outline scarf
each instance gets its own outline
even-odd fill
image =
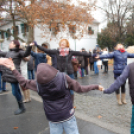
[[[123,49],[119,49],[120,52],[123,53],[126,51]]]
[[[59,51],[59,55],[62,56],[67,56],[69,53],[69,48],[63,48],[65,49],[60,48]]]

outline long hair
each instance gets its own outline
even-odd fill
[[[66,47],[70,48],[68,47],[70,47],[69,41],[66,39],[61,39],[59,43],[59,47],[62,41],[65,41],[66,43]]]
[[[19,51],[20,49],[20,44],[18,40],[13,40],[13,42],[15,45],[16,51]]]

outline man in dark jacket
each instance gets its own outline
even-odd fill
[[[89,58],[84,56],[85,65],[84,70],[85,68],[86,75],[88,75],[88,70]],[[84,49],[86,48],[82,48],[82,52],[86,52],[86,53],[88,52]]]
[[[66,134],[79,134],[79,133],[76,121],[74,114],[73,102],[71,98],[71,96],[70,89],[75,91],[79,93],[86,92],[90,91],[91,90],[97,89],[102,91],[103,87],[99,85],[91,85],[83,86],[81,85],[76,81],[72,79],[67,75],[64,73],[60,72],[51,66],[47,64],[43,63],[39,64],[38,68],[37,69],[37,80],[25,80],[25,78],[21,76],[21,74],[16,70],[12,61],[11,60],[7,62],[4,62],[0,60],[0,64],[4,65],[11,69],[14,75],[20,84],[22,86],[26,88],[24,89],[30,89],[36,91],[40,95],[43,100],[44,109],[45,113],[46,116],[49,121],[50,130],[50,134],[61,134],[63,133],[63,129],[65,130]]]
[[[94,57],[92,56],[90,57],[89,57],[90,69],[90,71],[94,71]],[[90,50],[89,49],[89,54],[92,55],[92,51]]]

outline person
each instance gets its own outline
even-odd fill
[[[13,113],[16,115],[20,114],[25,112],[26,109],[25,109],[23,101],[22,95],[20,91],[19,85],[17,79],[13,75],[11,70],[5,67],[4,67],[2,71],[3,75],[2,76],[3,81],[10,83],[12,88],[12,93],[15,97],[17,101],[19,108]],[[27,47],[26,51],[24,51],[20,49],[20,45],[19,41],[15,40],[13,40],[9,45],[9,51],[7,52],[0,52],[0,56],[3,57],[8,58],[12,58],[13,61],[17,70],[20,71],[20,65],[22,58],[29,56],[31,52],[32,47],[31,46],[33,45],[29,44],[31,45]]]
[[[102,60],[104,67],[104,73],[107,73],[108,71],[108,59],[104,59]],[[103,55],[108,54],[107,48],[104,48],[102,54]]]
[[[123,85],[126,81],[128,77],[128,79],[129,87],[132,105],[132,111],[131,126],[131,134],[134,134],[134,62],[126,66],[121,75],[118,77],[117,78],[114,82],[114,83],[110,85],[108,89],[103,90],[103,93],[106,94],[110,94],[118,90],[122,84]]]
[[[123,45],[119,43],[120,44],[117,44],[115,49],[117,49],[113,52],[105,55],[101,55],[95,58],[105,59],[106,58],[113,58],[114,60],[114,78],[117,79],[119,77],[126,66],[127,64],[127,58],[134,58],[134,54],[129,54],[131,53],[126,52]],[[120,97],[120,89],[116,90],[116,95],[117,101],[119,105],[122,105],[122,103],[125,104],[127,103],[125,98],[126,94],[125,96],[125,89],[126,91],[125,86],[125,81],[121,86],[121,100]]]
[[[78,56],[78,59],[77,57],[79,64],[79,65],[81,68],[81,76],[83,79],[84,75],[84,72],[85,68],[84,70],[85,64],[84,56]]]
[[[94,59],[91,55],[91,57],[89,57],[90,69],[90,71],[94,71]],[[92,55],[92,50],[89,50],[89,54]]]
[[[94,60],[94,71],[95,75],[98,75],[99,74],[99,70],[97,64],[97,59],[94,57],[98,55],[97,50],[95,49],[93,50]]]
[[[26,88],[26,89],[30,89],[36,91],[43,100],[43,102],[45,114],[49,122],[50,132],[50,134],[62,134],[64,128],[65,133],[68,134],[79,134],[79,133],[76,120],[74,114],[75,111],[73,107],[73,102],[71,98],[71,96],[70,89],[75,91],[79,93],[88,92],[88,91],[97,89],[102,91],[103,87],[99,85],[91,85],[83,86],[73,79],[72,79],[66,74],[62,72],[60,72],[51,66],[45,63],[40,63],[37,68],[37,80],[27,80],[16,70],[12,60],[8,59],[6,59],[11,61],[7,62],[9,63],[5,62],[4,63],[0,61],[0,64],[4,65],[12,70],[13,75],[14,75],[20,84],[22,86]]]
[[[6,82],[2,80],[2,72],[3,66],[0,65],[0,94],[1,94],[7,91],[6,88]]]
[[[28,71],[28,79],[35,79],[34,70],[34,59],[31,55],[30,57],[27,65]]]
[[[46,55],[43,50],[42,52],[40,49],[37,49],[37,51],[38,53],[31,51],[31,56],[34,58],[35,62],[35,71],[37,71],[37,68],[38,64],[42,63],[46,63],[47,62]]]
[[[27,62],[29,61],[30,57],[26,57],[22,59],[20,64],[20,68],[22,76],[26,79],[28,79],[27,66]],[[24,87],[20,86],[22,90],[24,98],[23,102],[26,103],[31,102],[30,91],[28,88],[27,91]],[[24,43],[20,46],[20,50],[21,49],[25,51],[26,49],[26,45],[27,47],[26,43]]]
[[[84,56],[85,67],[84,65],[84,67],[86,76],[88,76],[88,70],[89,58]],[[87,53],[88,52],[84,49],[86,48],[82,48],[82,51]]]
[[[79,65],[77,58],[74,56],[72,56],[72,60],[71,61],[73,66],[75,79],[77,79],[77,73]]]
[[[73,55],[74,56],[88,56],[90,57],[91,55],[87,53],[84,52],[74,51],[70,49],[70,45],[68,40],[66,39],[61,39],[59,43],[59,49],[55,50],[47,49],[43,47],[38,45],[36,41],[34,41],[34,45],[38,47],[37,48],[43,51],[48,54],[52,54],[56,55],[57,59],[57,68],[59,71],[67,73],[70,77],[74,79],[74,72],[71,61]],[[72,100],[74,100],[74,92],[71,90],[70,89],[72,96]]]
[[[49,57],[49,59],[47,59],[47,62],[49,60],[49,63],[48,64],[53,66],[53,67],[57,69],[57,58],[55,54],[49,54],[50,58],[51,57],[51,62]],[[46,48],[47,50],[49,45],[50,47],[49,43],[46,42],[41,45]]]

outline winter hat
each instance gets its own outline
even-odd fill
[[[51,66],[45,63],[40,63],[37,68],[37,82],[40,84],[46,84],[50,82],[55,76],[56,78],[56,75],[58,71],[59,70],[57,70]]]

